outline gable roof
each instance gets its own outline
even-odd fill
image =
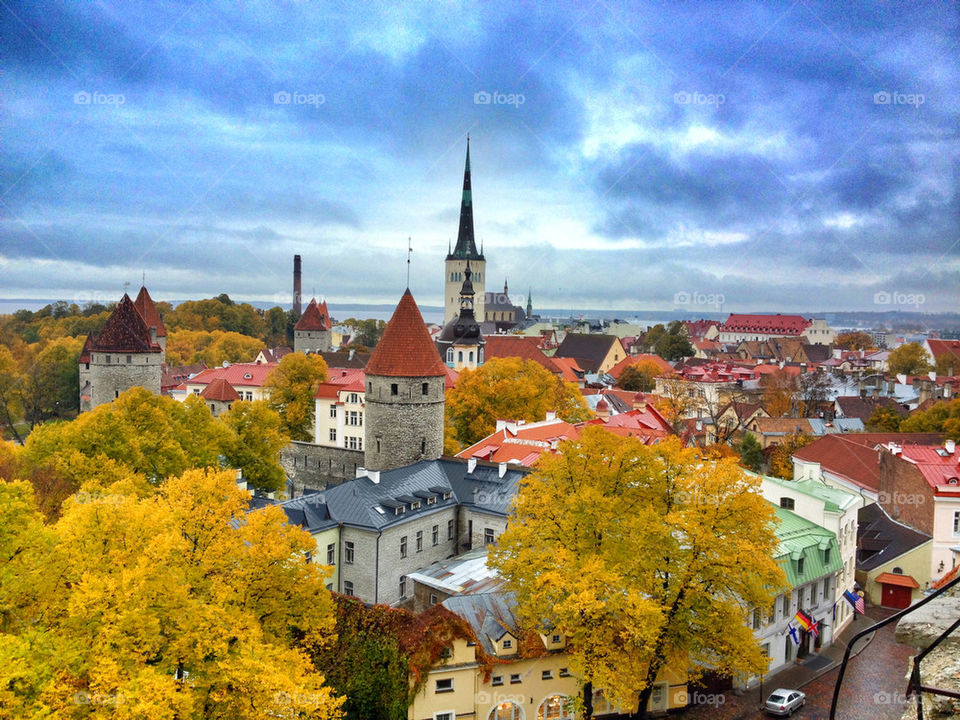
[[[812,322],[799,315],[782,315],[778,313],[774,315],[764,314],[731,314],[726,322],[719,327],[720,332],[748,332],[786,336],[800,335]]]
[[[515,637],[520,638],[519,624],[514,614],[516,603],[515,595],[511,592],[489,592],[485,593],[452,596],[443,601],[443,606],[469,623],[485,652],[489,655],[497,655],[494,643],[502,639],[505,634],[509,633]]]
[[[554,361],[543,353],[539,346],[541,339],[535,336],[509,335],[494,335],[486,337],[485,358],[507,358],[516,357],[534,361],[541,365],[553,374],[561,374],[562,370]]]
[[[955,369],[960,371],[960,340],[927,339],[927,345],[936,363],[943,357],[955,359],[957,362]]]
[[[363,353],[352,350],[347,351],[323,351],[318,353],[325,361],[329,369],[341,368],[342,369],[364,369],[372,355],[368,352]]]
[[[160,315],[150,295],[145,286],[142,286],[134,303],[135,306],[143,318],[148,328],[155,326],[157,337],[166,337],[167,333]]]
[[[858,569],[866,571],[872,570],[903,555],[913,549],[931,540],[930,536],[895,521],[889,517],[879,504],[872,503],[858,510],[857,548],[856,563]]]
[[[901,416],[906,416],[909,411],[907,406],[897,403],[895,399],[890,397],[878,397],[842,396],[836,398],[835,402],[842,415],[847,418],[859,418],[865,422],[869,420],[873,413],[879,406],[892,410]]]
[[[411,292],[407,288],[387,325],[365,368],[367,374],[373,375],[397,377],[425,377],[446,376],[446,367],[437,350]]]
[[[777,562],[784,571],[791,587],[798,587],[826,575],[838,572],[843,567],[835,533],[773,503],[769,503],[774,507],[778,523],[775,530],[779,545],[776,555]],[[796,560],[804,558],[804,570],[800,574]],[[824,562],[824,552],[830,550],[828,561]]]
[[[651,354],[637,354],[625,358],[612,367],[607,373],[618,380],[625,369],[631,365],[638,364],[644,362],[650,362],[654,364],[664,373],[673,373],[674,369],[672,365],[661,357]]]
[[[96,335],[92,332],[89,332],[86,337],[80,355],[78,359],[78,363],[90,363],[90,352],[93,347]]]
[[[615,335],[568,333],[555,352],[555,357],[576,358],[587,372],[596,372],[600,365],[609,353],[612,346],[619,343],[619,339]]]
[[[225,368],[221,367],[208,369],[203,371],[186,381],[189,384],[199,384],[206,385],[219,378],[224,378],[232,387],[262,387],[268,375],[278,365],[274,363],[236,363]]]
[[[200,397],[210,401],[227,402],[233,402],[241,399],[236,390],[223,378],[221,377],[215,379],[204,388],[200,393]]]
[[[126,292],[101,331],[93,341],[92,351],[101,352],[134,353],[161,353],[161,347],[153,342],[148,327],[143,318]]]
[[[294,326],[294,331],[325,331],[332,329],[332,322],[329,315],[325,301],[319,304],[314,297],[310,302],[300,318]]]

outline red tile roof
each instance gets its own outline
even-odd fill
[[[143,318],[126,292],[121,300],[94,341],[91,350],[98,352],[137,353],[146,353],[161,352],[159,345],[153,343],[147,326]]]
[[[948,453],[943,445],[906,445],[902,447],[901,457],[915,464],[917,468],[931,487],[939,493],[955,494],[960,495],[960,454],[956,450],[955,444],[953,452]]]
[[[554,374],[561,374],[561,369],[554,360],[546,356],[540,348],[541,338],[537,337],[514,335],[492,335],[486,336],[485,359],[518,357],[535,361]]]
[[[957,363],[955,370],[960,370],[960,340],[950,340],[928,339],[927,343],[934,357],[934,361],[937,362],[944,356],[955,359]]]
[[[331,371],[330,376],[326,382],[320,384],[314,398],[323,399],[336,399],[339,392],[344,391],[363,393],[365,389],[365,372],[361,369],[342,369],[336,372]]]
[[[888,572],[883,572],[875,578],[875,582],[882,584],[889,584],[914,589],[919,588],[919,584],[912,576],[892,573]]]
[[[330,330],[332,327],[332,322],[329,315],[325,301],[319,304],[314,297],[310,302],[300,318],[294,327],[294,330],[307,331],[319,331]]]
[[[142,286],[134,303],[135,306],[143,318],[148,328],[152,327],[156,327],[156,333],[158,337],[165,337],[167,333],[160,315],[150,295],[145,286]]]
[[[566,382],[579,383],[583,378],[585,372],[574,358],[548,358],[561,372],[561,378]]]
[[[80,355],[78,359],[78,363],[90,363],[90,351],[92,350],[95,338],[95,334],[91,332],[86,337]]]
[[[751,332],[785,336],[800,335],[812,322],[798,315],[784,315],[778,314],[774,315],[756,314],[731,314],[726,322],[719,327],[720,332]]]
[[[185,382],[192,384],[199,384],[206,385],[221,377],[234,387],[262,387],[267,376],[278,365],[274,363],[259,364],[251,363],[237,363],[227,367],[212,368],[204,371]]]
[[[931,585],[931,590],[939,590],[957,577],[958,573],[960,573],[960,565],[956,565],[938,580]]]
[[[200,393],[200,397],[210,401],[229,402],[233,402],[241,399],[236,390],[224,379],[221,377],[215,379]]]
[[[399,377],[431,377],[447,375],[447,367],[440,357],[432,340],[411,292],[407,288],[386,327],[366,366],[366,373],[373,375]]]

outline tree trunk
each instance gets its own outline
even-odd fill
[[[640,692],[636,711],[633,716],[634,720],[645,720],[648,716],[648,705],[653,689],[653,685],[649,682],[646,687]]]
[[[583,687],[583,699],[584,715],[583,713],[584,720],[592,720],[593,714],[593,687],[592,682],[586,682]]]

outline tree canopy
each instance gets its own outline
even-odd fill
[[[623,707],[635,706],[643,714],[658,674],[673,659],[694,670],[706,664],[721,673],[744,677],[765,672],[768,662],[746,621],[753,608],[768,608],[786,580],[775,560],[774,512],[759,491],[757,478],[746,475],[732,459],[707,462],[672,438],[656,446],[646,446],[634,438],[623,438],[589,427],[576,442],[562,443],[558,455],[545,456],[536,470],[525,478],[511,509],[509,523],[490,559],[517,595],[518,613],[526,626],[567,636],[573,670],[588,686],[598,686]]]
[[[902,432],[943,432],[948,439],[960,441],[960,397],[948,401],[944,400],[936,403],[924,411],[917,411],[901,421],[899,429]]]
[[[861,331],[851,331],[837,334],[834,344],[837,347],[849,350],[871,350],[877,348],[873,338],[869,333]]]
[[[662,324],[658,324],[649,329],[643,337],[643,347],[670,362],[695,355],[695,351],[689,340],[685,325],[680,321],[672,321],[666,327]]]
[[[166,346],[166,359],[169,364],[176,365],[203,363],[210,367],[218,366],[223,363],[252,362],[260,349],[264,348],[264,342],[257,338],[235,332],[194,330],[183,329],[172,331],[168,334]]]
[[[279,413],[285,433],[293,440],[309,441],[313,439],[314,396],[320,384],[326,380],[328,375],[328,368],[323,358],[316,354],[305,355],[299,351],[284,356],[276,367],[268,375],[265,382],[265,387],[270,394],[268,403],[269,407]]]
[[[655,378],[664,373],[663,369],[651,360],[643,360],[626,366],[620,375],[617,385],[624,390],[650,392],[655,388]]]
[[[547,411],[555,411],[558,417],[569,422],[578,422],[589,418],[589,409],[577,387],[555,376],[535,361],[518,358],[491,358],[475,370],[463,370],[456,386],[446,393],[446,420],[454,438],[462,445],[469,445],[494,432],[497,419],[536,421],[545,419]]]
[[[333,628],[332,604],[325,583],[329,570],[305,559],[314,544],[308,533],[290,524],[281,508],[275,506],[246,515],[248,496],[236,486],[233,473],[193,470],[165,481],[155,494],[134,480],[121,480],[100,491],[80,493],[66,502],[63,517],[46,527],[34,507],[30,487],[25,483],[0,483],[0,709],[0,716],[14,718],[68,717],[75,718],[168,719],[193,717],[259,720],[264,717],[336,718],[340,703],[310,660],[329,639]]]
[[[888,371],[892,374],[905,374],[909,376],[926,374],[932,369],[927,352],[920,343],[912,342],[904,344],[892,350],[887,360]]]

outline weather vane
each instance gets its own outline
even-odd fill
[[[407,264],[407,289],[409,289],[410,281],[410,271],[412,248],[412,237],[408,236]]]

